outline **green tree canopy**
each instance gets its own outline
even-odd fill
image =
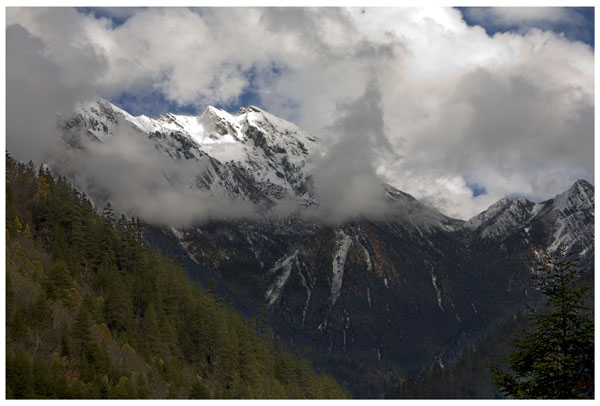
[[[6,398],[305,398],[345,398],[349,395],[329,377],[317,375],[309,366],[309,360],[294,357],[285,350],[276,349],[266,331],[257,332],[255,322],[246,320],[217,296],[214,289],[205,289],[191,281],[182,267],[160,252],[144,243],[139,220],[122,216],[116,225],[110,205],[100,215],[85,196],[60,177],[55,179],[49,171],[40,170],[36,178],[32,165],[23,165],[6,156],[7,210],[6,217]],[[279,376],[281,362],[291,360],[289,376]]]
[[[546,398],[563,399],[594,397],[594,329],[593,310],[584,301],[586,294],[592,287],[580,283],[580,278],[583,271],[577,267],[577,261],[568,259],[564,253],[542,254],[536,271],[533,276],[539,289],[547,296],[547,312],[541,313],[530,308],[534,330],[525,332],[521,337],[515,339],[515,345],[518,350],[507,357],[506,361],[514,372],[501,372],[498,368],[494,368],[494,382],[505,394],[515,398]]]

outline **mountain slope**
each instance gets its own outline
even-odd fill
[[[578,181],[568,190],[551,200],[535,204],[522,198],[505,198],[466,222],[447,217],[405,193],[386,185],[381,189],[388,209],[385,215],[372,218],[357,217],[333,226],[296,211],[281,217],[267,216],[234,220],[221,219],[175,227],[144,226],[145,238],[176,256],[183,257],[191,278],[214,281],[221,292],[226,292],[236,306],[250,315],[265,307],[279,338],[298,347],[309,347],[317,356],[315,361],[359,397],[381,397],[400,380],[435,365],[442,366],[454,360],[467,345],[495,325],[520,312],[525,301],[535,303],[537,295],[529,275],[536,251],[564,249],[579,257],[583,266],[591,266],[594,256],[594,187],[585,181]],[[82,132],[101,142],[119,135],[119,130],[128,125],[170,159],[199,169],[189,184],[271,207],[291,199],[303,207],[320,205],[311,182],[315,174],[310,159],[322,151],[319,140],[295,126],[252,106],[233,115],[210,107],[199,118],[166,114],[157,120],[131,116],[107,102],[98,102],[82,109],[77,117],[64,122],[70,136]]]
[[[415,374],[428,365],[450,363],[463,346],[496,322],[521,311],[525,301],[535,302],[536,293],[530,278],[530,266],[535,250],[552,248],[555,233],[560,227],[553,218],[560,213],[566,214],[572,251],[581,257],[583,265],[593,262],[593,188],[587,188],[587,206],[577,211],[570,207],[558,212],[554,200],[543,203],[538,213],[531,209],[535,204],[517,200],[517,208],[524,208],[520,216],[509,213],[495,217],[496,207],[480,216],[491,219],[478,227],[457,221],[443,227],[403,216],[387,221],[358,220],[336,228],[299,221],[215,223],[190,228],[173,235],[185,247],[188,254],[248,308],[266,307],[272,316],[276,331],[296,345],[309,346],[321,355],[319,361],[358,396],[373,397],[385,390],[389,377]],[[481,237],[486,227],[497,231]],[[579,213],[581,218],[572,217],[567,213]]]

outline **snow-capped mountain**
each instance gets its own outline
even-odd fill
[[[265,308],[277,334],[284,343],[310,347],[318,363],[360,397],[380,397],[398,377],[416,373],[434,363],[448,363],[467,341],[499,321],[522,311],[525,302],[535,304],[537,294],[530,277],[532,253],[542,248],[551,251],[564,249],[580,258],[583,266],[594,265],[594,186],[582,180],[551,200],[535,203],[522,198],[504,198],[468,221],[452,219],[403,192],[385,184],[381,191],[391,208],[391,215],[377,219],[357,218],[334,227],[300,216],[212,221],[183,227],[145,227],[148,241],[184,259],[190,276],[201,281],[211,280],[248,315]],[[143,141],[150,141],[162,155],[192,169],[193,178],[186,181],[195,188],[228,194],[231,198],[269,205],[291,199],[303,206],[319,205],[311,182],[315,174],[311,158],[324,152],[319,140],[297,126],[251,105],[232,114],[210,107],[197,117],[167,114],[156,119],[133,116],[106,101],[83,104],[72,117],[61,120],[69,145],[71,136],[84,134],[92,141],[106,143],[125,129],[134,131]],[[369,370],[369,375],[357,381],[355,371]]]
[[[551,252],[562,250],[575,253],[582,257],[594,249],[594,186],[584,180],[578,180],[569,189],[552,199],[537,204],[520,197],[502,199],[468,221],[464,223],[463,228],[473,231],[475,238],[494,240],[504,240],[514,233],[519,233],[529,242],[536,241],[539,246],[544,248]]]
[[[169,113],[155,119],[144,116],[135,117],[107,101],[103,100],[80,105],[74,116],[64,120],[64,127],[71,133],[84,131],[86,135],[100,142],[107,142],[126,126],[153,140],[155,147],[176,161],[189,161],[187,165],[202,168],[192,182],[198,187],[227,193],[233,198],[265,203],[285,198],[292,198],[307,205],[311,202],[310,185],[311,168],[309,157],[316,153],[320,146],[319,140],[295,125],[270,114],[254,106],[241,109],[234,115],[210,106],[199,116],[176,115]]]
[[[524,198],[505,198],[495,203],[486,210],[473,217],[464,224],[464,227],[473,230],[482,238],[490,238],[499,237],[511,231],[516,227],[519,227],[532,218],[540,211],[542,205],[533,203]]]

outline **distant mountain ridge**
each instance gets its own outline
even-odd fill
[[[524,233],[525,238],[542,226],[549,227],[551,231],[540,244],[551,252],[561,249],[568,250],[575,249],[579,256],[584,256],[593,249],[594,232],[593,228],[594,218],[594,186],[582,179],[575,182],[571,187],[554,198],[538,203],[534,203],[522,198],[506,198],[499,201],[483,212],[475,216],[465,223],[464,227],[472,230],[478,236],[485,239],[499,239],[517,231]]]
[[[202,280],[213,280],[244,312],[253,313],[264,307],[282,340],[318,354],[319,363],[358,397],[380,397],[407,374],[415,374],[435,363],[442,365],[452,361],[465,344],[496,323],[522,311],[525,302],[535,302],[536,293],[529,275],[535,251],[563,249],[593,270],[594,253],[594,186],[582,179],[567,190],[546,202],[534,203],[522,198],[504,198],[468,221],[452,219],[387,184],[381,189],[392,208],[390,216],[376,219],[358,217],[338,225],[328,225],[300,216],[209,221],[199,225],[145,228],[147,241],[185,259],[190,276]],[[251,105],[234,115],[209,107],[198,117],[168,114],[155,119],[132,116],[106,101],[83,105],[75,115],[61,122],[67,134],[83,134],[100,143],[117,136],[123,122],[150,141],[166,156],[183,164],[203,168],[186,180],[191,187],[221,192],[233,198],[272,206],[288,198],[301,206],[319,205],[312,183],[314,169],[311,157],[324,151],[318,139],[295,125]]]

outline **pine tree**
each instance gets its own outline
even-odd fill
[[[16,231],[15,228],[15,220],[17,217],[17,209],[14,200],[14,196],[13,189],[8,182],[5,187],[6,193],[5,197],[6,201],[5,222],[6,228],[10,235],[14,235]]]
[[[131,296],[119,272],[110,268],[107,272],[107,289],[104,307],[105,317],[107,323],[111,330],[120,331],[126,331],[132,326],[133,314]]]
[[[8,355],[6,365],[6,375],[7,397],[18,399],[33,398],[33,373],[30,358],[27,354],[19,350],[15,355]]]
[[[33,389],[35,398],[50,398],[53,396],[54,390],[52,386],[51,378],[49,368],[45,360],[34,360],[32,369],[33,375]]]
[[[80,306],[79,312],[76,317],[72,336],[80,343],[82,351],[87,352],[92,342],[91,324],[87,310],[84,306]]]
[[[160,333],[158,317],[153,303],[151,302],[147,307],[144,312],[141,323],[141,342],[148,354],[153,355],[161,354],[160,341]],[[189,321],[193,323],[194,319]]]
[[[102,215],[103,219],[111,225],[115,223],[114,213],[114,209],[109,201],[104,208],[103,211]]]
[[[49,296],[54,298],[63,299],[68,291],[74,286],[74,282],[69,270],[63,260],[59,260],[52,266],[48,275],[48,284],[47,289]]]
[[[550,398],[563,399],[593,397],[594,367],[594,326],[592,309],[584,304],[585,295],[592,287],[577,284],[583,271],[577,268],[577,262],[568,260],[563,253],[544,256],[534,277],[539,288],[548,298],[547,306],[550,310],[546,313],[538,313],[530,308],[532,322],[536,330],[525,332],[523,336],[515,340],[515,345],[518,350],[506,359],[514,373],[502,372],[494,368],[494,382],[504,393],[515,398]]]
[[[211,397],[207,387],[206,386],[199,377],[196,377],[192,384],[190,392],[190,398],[193,399],[210,399]]]
[[[49,194],[50,186],[47,178],[47,174],[46,174],[41,167],[38,174],[37,190],[33,200],[36,202],[44,198]]]

